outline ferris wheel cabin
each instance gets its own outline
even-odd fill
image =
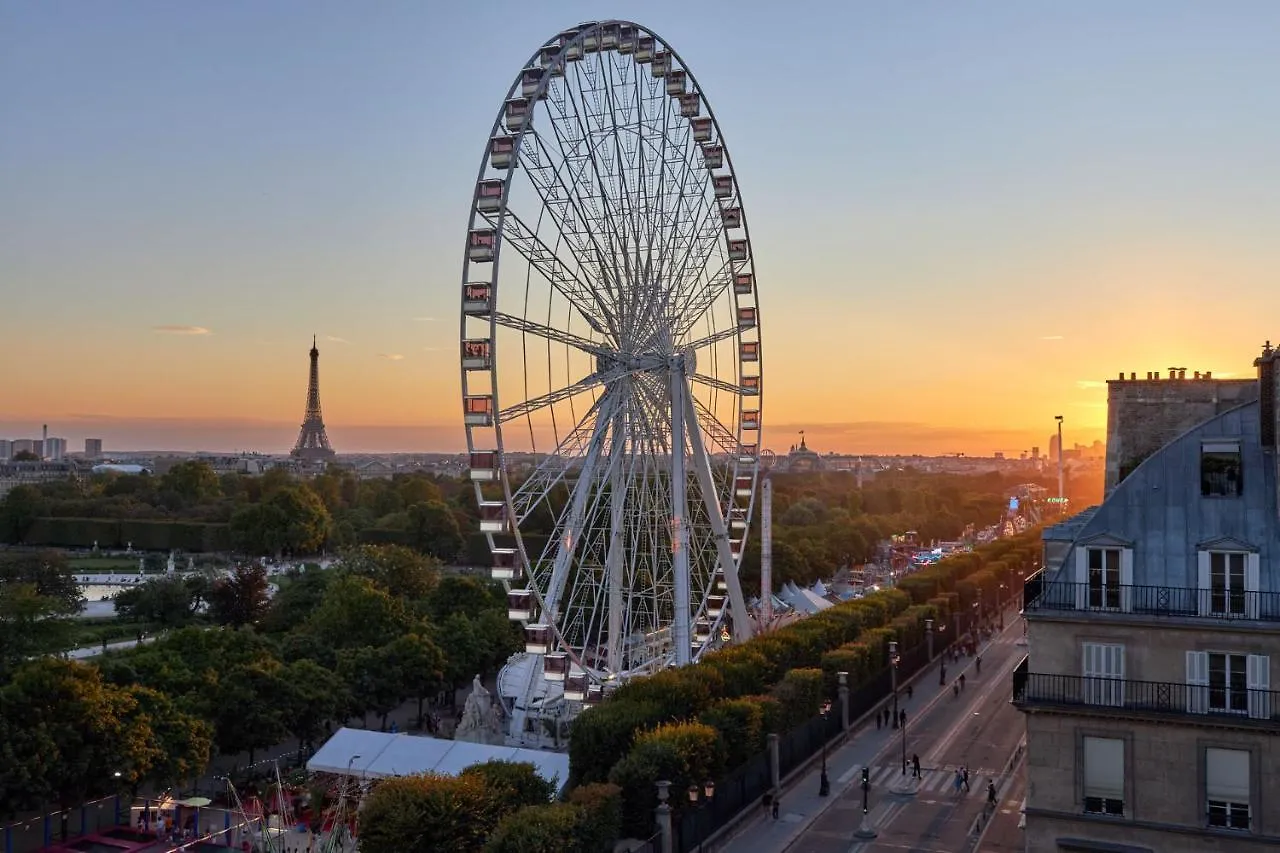
[[[477,210],[484,212],[496,212],[502,210],[505,182],[500,179],[489,179],[480,181],[477,185],[475,196],[475,206]]]
[[[464,423],[469,426],[493,426],[494,403],[492,395],[469,395],[464,397]]]
[[[503,580],[510,581],[519,579],[522,574],[514,549],[506,548],[494,548],[491,552],[492,559],[491,578],[495,580]]]
[[[560,45],[550,45],[544,47],[540,50],[539,59],[540,63],[546,71],[554,76],[563,76],[564,72],[564,65],[559,61],[560,49]]]
[[[504,171],[509,168],[514,158],[515,144],[515,138],[507,135],[500,135],[491,138],[489,148],[491,168]]]
[[[714,574],[715,580],[715,588],[719,591],[727,591],[727,584],[724,577],[723,570],[717,567]]]
[[[695,622],[694,640],[699,644],[704,644],[711,639],[712,629],[710,621],[706,619],[700,619]]]
[[[753,291],[753,275],[749,273],[745,273],[736,275],[734,281],[734,290],[736,295],[750,295]]]
[[[738,497],[750,497],[752,493],[753,479],[751,476],[738,476],[735,480],[735,495]]]
[[[721,199],[733,197],[733,175],[721,175],[713,177],[713,187],[715,197]]]
[[[508,616],[511,621],[527,621],[533,617],[535,605],[532,591],[528,589],[511,590],[507,593],[508,611]]]
[[[498,480],[498,452],[493,450],[486,451],[474,451],[469,454],[469,479],[475,482],[489,482]]]
[[[730,261],[746,261],[748,257],[748,245],[746,240],[730,240],[728,244],[728,253]]]
[[[759,349],[760,345],[758,341],[742,341],[740,344],[740,361],[745,362],[755,362],[759,361]]]
[[[650,63],[651,74],[653,78],[660,78],[667,74],[671,69],[671,56],[667,51],[658,50],[654,54]]]
[[[706,612],[708,617],[712,619],[719,618],[723,612],[725,600],[724,596],[713,595],[708,597],[707,609]]]
[[[668,95],[675,97],[681,97],[685,94],[687,86],[687,72],[682,69],[671,69],[666,76],[666,90]]]
[[[468,257],[473,262],[491,263],[494,259],[496,244],[496,232],[492,229],[476,229],[469,232],[468,245]]]
[[[739,464],[746,465],[750,465],[756,462],[758,451],[758,444],[739,444],[738,451],[738,458]],[[745,522],[745,515],[743,519]]]
[[[721,217],[723,225],[726,229],[735,229],[741,227],[742,223],[742,208],[737,206],[721,208]]]
[[[724,163],[724,156],[723,147],[718,144],[704,144],[701,148],[702,157],[705,168],[710,169],[717,169],[722,167]]]
[[[757,324],[756,309],[753,307],[740,307],[738,310],[738,325],[740,329],[754,328]]]
[[[700,114],[701,102],[701,96],[696,92],[685,94],[680,97],[680,112],[682,117],[691,118],[698,116]]]
[[[546,654],[543,659],[543,672],[547,681],[563,682],[569,670],[569,658],[564,652]]]
[[[584,54],[584,47],[582,41],[576,41],[579,29],[572,29],[561,34],[560,41],[566,61],[578,61],[582,59]]]
[[[711,117],[699,117],[691,120],[692,135],[695,142],[708,142],[712,140],[713,125]]]
[[[492,288],[489,282],[471,282],[463,285],[463,313],[469,316],[485,316],[491,312],[492,300]]]
[[[729,516],[729,525],[731,529],[745,529],[747,526],[747,507],[740,507],[735,505],[730,507]]]
[[[634,54],[635,61],[639,63],[647,63],[653,60],[655,53],[655,39],[651,36],[642,36],[637,39]]]
[[[522,98],[507,100],[505,107],[505,125],[510,132],[517,132],[523,128],[530,116],[530,105],[528,99]]]
[[[481,501],[479,505],[480,517],[480,531],[484,533],[499,534],[509,533],[509,520],[504,501]]]
[[[575,668],[574,671],[569,672],[564,688],[564,700],[581,702],[586,700],[590,684],[587,674]]]
[[[492,354],[492,342],[488,339],[468,339],[461,342],[461,354],[462,366],[464,370],[487,370],[491,368],[493,363]]]
[[[759,395],[761,376],[745,376],[741,377],[741,394],[749,396],[754,396]]]
[[[760,412],[757,408],[756,410],[742,410],[741,415],[741,428],[745,430],[760,430]]]
[[[628,55],[634,54],[637,48],[638,40],[638,34],[635,26],[623,24],[619,26],[616,49],[619,54]]]
[[[521,78],[521,93],[524,98],[532,98],[536,94],[545,73],[545,68],[535,66],[524,69]],[[545,97],[545,90],[542,97]]]
[[[549,650],[551,639],[551,630],[549,625],[545,624],[526,625],[525,632],[525,649],[527,653],[539,655],[546,654]]]

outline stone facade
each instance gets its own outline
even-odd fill
[[[1157,377],[1150,379],[1117,379],[1108,381],[1108,416],[1106,454],[1105,493],[1109,493],[1140,462],[1190,429],[1231,408],[1258,398],[1258,383],[1253,379],[1164,379]]]

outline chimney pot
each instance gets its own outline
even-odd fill
[[[1207,380],[1212,378],[1212,376],[1211,372],[1207,371],[1203,374],[1203,378]]]
[[[1131,372],[1130,375],[1130,380],[1132,381],[1136,381],[1136,372]]]

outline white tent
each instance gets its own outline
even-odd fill
[[[480,744],[404,734],[396,734],[343,727],[330,738],[306,764],[309,771],[376,779],[432,772],[455,776],[469,766],[491,760],[533,763],[537,767],[539,775],[560,789],[568,782],[569,760],[566,754],[542,750]]]

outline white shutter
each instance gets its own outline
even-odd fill
[[[1246,610],[1249,618],[1255,619],[1260,617],[1260,553],[1247,553],[1245,557],[1245,568]]]
[[[1075,609],[1080,610],[1086,610],[1088,606],[1088,549],[1077,546],[1075,553]]]
[[[1208,712],[1208,687],[1209,683],[1208,664],[1208,653],[1199,651],[1187,651],[1186,656],[1187,712],[1194,714],[1203,714]]]
[[[1197,591],[1198,613],[1202,616],[1209,615],[1211,611],[1211,598],[1210,591],[1211,587],[1210,572],[1210,552],[1202,550],[1198,552],[1198,574]]]
[[[1093,737],[1083,737],[1084,781],[1084,796],[1124,801],[1124,743],[1123,739]]]
[[[1249,716],[1256,719],[1270,719],[1275,711],[1269,686],[1270,672],[1269,655],[1248,655],[1247,660],[1247,679]]]
[[[1118,707],[1123,706],[1125,689],[1124,654],[1125,649],[1123,645],[1108,645],[1103,647],[1106,658],[1105,663],[1105,670],[1107,679],[1105,694],[1103,700],[1105,704]]]
[[[1242,804],[1251,804],[1250,768],[1250,753],[1245,750],[1206,748],[1205,759],[1206,799],[1224,801]]]
[[[1133,604],[1134,553],[1132,548],[1125,548],[1121,550],[1120,567],[1121,600],[1120,604],[1122,612],[1132,612]]]

